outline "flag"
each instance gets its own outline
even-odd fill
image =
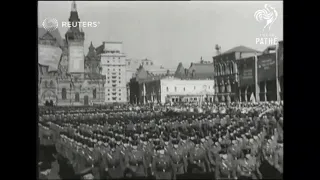
[[[254,103],[256,102],[255,98],[253,93],[251,93],[250,101]]]

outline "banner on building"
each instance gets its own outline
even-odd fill
[[[69,65],[68,69],[69,73],[83,73],[84,71],[84,47],[81,45],[74,45],[69,47]]]
[[[241,87],[246,86],[254,85],[255,83],[255,57],[250,57],[248,58],[240,59],[239,62],[239,66],[238,64],[239,69],[239,73],[240,85]]]
[[[258,62],[257,60],[258,70],[258,82],[266,81],[271,80],[275,80],[276,78],[276,53],[272,53],[268,54],[265,54],[258,56]]]
[[[47,66],[49,67],[48,71],[55,71],[59,68],[58,67],[62,53],[62,52],[61,48],[49,45],[47,45],[39,44],[38,47],[39,51],[38,56],[38,63],[43,66]]]
[[[283,76],[283,41],[281,41],[279,42],[278,51],[278,61],[279,65],[278,67],[279,73],[279,77]]]

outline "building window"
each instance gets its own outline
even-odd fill
[[[119,96],[121,96],[121,93],[119,93]]]
[[[153,65],[153,62],[149,63],[152,65]]]
[[[118,74],[121,75],[121,73]]]
[[[66,93],[66,88],[62,88],[62,99],[65,100],[66,99],[66,95],[67,91]]]
[[[121,71],[121,69],[118,70]]]
[[[148,62],[146,62],[146,65],[148,65]]]
[[[177,87],[175,87],[175,93],[177,91]]]
[[[117,58],[120,60],[120,57]],[[120,61],[119,60],[119,62],[120,62]]]
[[[185,92],[185,88],[184,86],[184,90]]]
[[[121,89],[118,90],[121,92]]]
[[[168,93],[169,89],[169,88],[167,87],[166,89]]]
[[[108,89],[108,93],[110,90],[111,89]]]
[[[110,101],[110,98],[107,99]]]
[[[121,98],[118,99],[121,100]]]
[[[128,62],[128,65],[130,65],[130,62]]]
[[[197,99],[198,98],[194,98],[195,102]]]
[[[93,99],[96,99],[96,89],[97,88],[93,89]]]
[[[118,82],[121,83],[121,81]]]
[[[110,79],[110,77],[107,78]]]
[[[110,83],[110,81],[107,82]]]
[[[110,93],[108,93],[108,96],[110,96]]]
[[[80,99],[78,91],[75,95],[75,102],[79,102],[80,100]]]
[[[115,71],[115,69],[112,70]]]
[[[109,61],[106,62],[109,63]]]
[[[196,88],[196,86],[194,86],[194,91]]]

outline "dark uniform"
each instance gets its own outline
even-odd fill
[[[251,153],[249,148],[243,150],[243,153],[245,157],[242,158],[237,160],[237,170],[238,178],[241,179],[257,179],[257,173],[258,174],[260,175],[258,168],[257,161],[255,157],[250,155],[252,154]],[[260,179],[261,177],[258,176]]]
[[[125,162],[126,166],[131,174],[130,176],[132,177],[143,178],[147,176],[147,168],[148,166],[145,160],[144,152],[140,145],[139,149],[138,147],[138,143],[137,141],[133,141],[131,151],[126,154]],[[126,173],[128,176],[127,170]]]
[[[106,153],[105,154],[103,158],[103,163],[105,168],[106,176],[112,179],[119,179],[123,177],[123,170],[122,159],[123,159],[119,148],[117,148],[116,144],[112,142],[109,143],[110,147],[110,151]]]
[[[153,159],[153,166],[152,164],[154,174],[156,179],[172,179],[173,170],[173,164],[171,160],[170,156],[168,152],[165,152],[163,145],[159,145],[156,149],[156,153]]]
[[[215,178],[218,179],[235,179],[236,177],[236,165],[234,161],[232,160],[232,156],[231,156],[227,154],[227,150],[224,148],[219,152],[220,156],[219,160],[216,166],[215,174]]]
[[[192,163],[192,167],[194,167],[191,169],[192,173],[198,173],[199,175],[198,177],[202,176],[203,178],[204,173],[208,172],[207,171],[207,167],[209,164],[209,163],[206,150],[203,144],[202,143],[201,144],[199,139],[196,139],[194,140],[195,146],[190,152],[190,163]]]
[[[170,152],[173,165],[174,172],[173,173],[173,179],[176,179],[178,175],[179,176],[179,178],[181,174],[182,175],[187,172],[187,156],[186,152],[183,147],[179,145],[179,141],[180,140],[176,139],[172,141],[173,146],[171,152]]]

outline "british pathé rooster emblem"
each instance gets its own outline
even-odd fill
[[[274,23],[278,16],[278,12],[275,9],[275,8],[267,4],[264,5],[265,9],[259,10],[256,11],[254,15],[254,16],[258,22],[262,22],[266,21],[266,25],[264,26],[263,31],[267,28],[270,30],[273,23]]]

